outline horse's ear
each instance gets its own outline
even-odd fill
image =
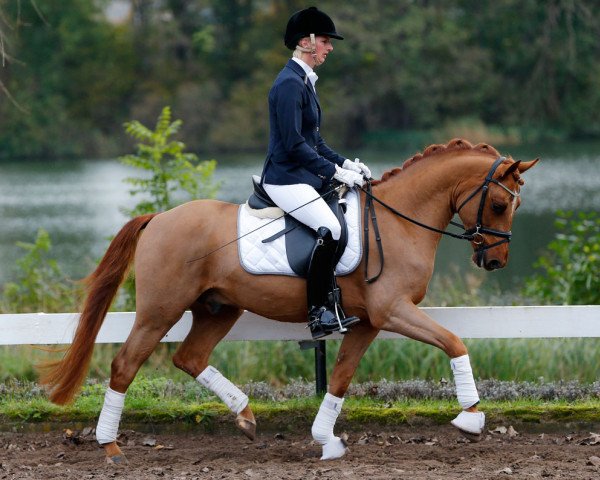
[[[536,158],[537,159],[527,162],[516,162],[519,164],[518,167],[519,173],[523,173],[531,168],[536,164],[537,164],[540,159]]]
[[[520,168],[521,161],[516,161],[512,163],[506,168],[506,169],[500,176],[501,179],[506,178],[516,170],[519,169],[520,172]]]
[[[539,157],[534,160],[529,162],[516,161],[510,164],[506,170],[502,173],[501,178],[507,178],[511,174],[516,171],[518,171],[518,173],[522,173],[526,171],[535,165],[539,161]]]

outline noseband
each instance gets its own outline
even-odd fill
[[[511,190],[493,177],[497,168],[505,159],[505,157],[499,157],[492,166],[483,183],[466,198],[457,209],[457,214],[469,201],[473,199],[478,192],[481,191],[480,201],[477,214],[476,223],[473,228],[467,229],[461,224],[450,222],[454,225],[459,226],[465,230],[464,235],[471,236],[471,240],[477,247],[475,251],[477,255],[477,265],[481,268],[485,251],[495,247],[504,243],[509,243],[512,235],[512,231],[502,231],[493,229],[483,226],[482,217],[490,182],[500,186],[514,197],[519,197],[520,193]],[[485,240],[483,234],[489,234],[502,239],[492,244],[485,245]]]
[[[382,245],[375,214],[373,201],[377,202],[396,215],[421,227],[438,233],[456,238],[473,242],[477,247],[475,251],[477,255],[477,265],[481,268],[485,251],[504,243],[509,243],[512,235],[512,231],[500,231],[483,226],[482,221],[483,213],[490,182],[498,185],[515,197],[519,197],[520,193],[511,190],[493,177],[497,167],[507,158],[499,157],[492,165],[483,183],[466,198],[457,209],[457,213],[481,191],[480,201],[475,226],[469,229],[457,222],[449,221],[452,225],[462,228],[464,232],[458,234],[424,224],[403,214],[379,199],[372,194],[371,182],[367,180],[367,188],[360,187],[366,195],[364,211],[365,273],[365,281],[372,284],[382,273],[384,261]],[[372,222],[380,258],[380,270],[374,277],[368,277],[369,227],[369,213]],[[494,244],[485,245],[484,233],[503,238]]]

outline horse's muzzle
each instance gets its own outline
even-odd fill
[[[491,271],[503,268],[506,264],[506,261],[502,262],[502,261],[496,258],[488,258],[487,252],[483,252],[475,251],[472,256],[472,261],[479,267],[483,268],[488,271]]]

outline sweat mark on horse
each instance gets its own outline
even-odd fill
[[[115,237],[97,268],[87,279],[87,296],[72,343],[61,360],[49,366],[41,381],[50,388],[50,399],[59,405],[72,400],[86,377],[96,337],[111,303],[132,262],[135,266],[137,306],[136,319],[128,338],[111,364],[111,377],[97,431],[98,441],[104,445],[108,460],[118,462],[125,458],[115,442],[126,391],[143,363],[153,351],[160,340],[188,309],[192,311],[193,319],[191,330],[174,355],[173,363],[212,390],[237,414],[236,423],[245,435],[254,439],[256,422],[246,396],[208,363],[211,352],[229,331],[245,309],[275,321],[305,322],[307,308],[304,282],[302,278],[270,275],[253,276],[240,267],[235,246],[218,249],[236,236],[237,205],[213,200],[196,200],[162,213],[137,217],[128,222]],[[385,268],[377,282],[365,283],[360,269],[338,280],[344,292],[343,310],[362,319],[343,339],[331,377],[329,390],[313,423],[312,435],[323,447],[323,458],[338,458],[345,454],[345,444],[332,433],[348,387],[362,356],[380,330],[390,331],[440,348],[448,355],[455,378],[458,400],[463,410],[452,423],[462,430],[477,433],[483,431],[484,417],[477,409],[478,397],[466,347],[461,339],[435,322],[417,307],[424,297],[433,271],[435,253],[442,234],[402,219],[388,209],[376,205],[379,227],[386,254]],[[521,162],[509,157],[496,162],[500,154],[486,144],[474,145],[456,138],[446,145],[432,145],[373,183],[372,194],[396,210],[438,230],[445,229],[456,212],[469,232],[481,224],[486,227],[472,237],[474,263],[489,270],[505,267],[508,257],[508,242],[500,242],[494,232],[510,232],[514,214],[520,203],[521,175],[539,161]],[[376,258],[376,242],[371,230],[368,254]],[[187,261],[216,251],[197,263]],[[366,195],[361,192],[361,204],[364,208]]]

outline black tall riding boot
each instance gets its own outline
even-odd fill
[[[311,256],[307,274],[307,291],[309,326],[314,340],[338,331],[345,333],[348,327],[361,320],[356,316],[346,317],[342,309],[341,291],[336,282],[334,261],[338,243],[332,236],[330,230],[325,227],[320,227],[317,231],[317,239]]]

